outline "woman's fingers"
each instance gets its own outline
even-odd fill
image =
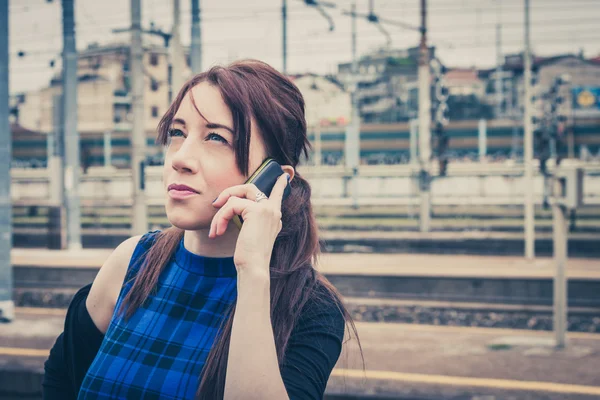
[[[213,218],[209,232],[209,237],[215,237],[225,232],[229,222],[236,215],[242,215],[247,208],[256,204],[254,201],[237,197],[230,197],[227,201],[215,215]]]

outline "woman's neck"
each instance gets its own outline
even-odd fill
[[[195,231],[190,231],[186,230],[184,233],[184,247],[191,253],[207,257],[233,257],[238,236],[239,236],[239,230],[231,220],[225,233],[213,239],[208,237],[208,229],[204,229]]]

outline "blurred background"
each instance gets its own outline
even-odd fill
[[[600,228],[600,0],[227,0],[103,0],[0,0],[0,182],[0,255],[0,390],[0,399],[40,398],[41,366],[64,321],[65,310],[77,289],[92,281],[110,250],[132,235],[167,227],[161,178],[163,150],[154,143],[157,124],[184,82],[195,73],[243,58],[262,59],[288,76],[300,89],[306,101],[306,118],[313,150],[297,169],[309,180],[324,252],[320,268],[342,293],[362,335],[367,371],[358,364],[356,342],[350,341],[330,379],[328,398],[475,399],[575,399],[600,398]]]

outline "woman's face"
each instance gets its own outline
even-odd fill
[[[166,213],[170,224],[184,230],[198,230],[208,228],[217,210],[212,205],[213,200],[226,188],[244,183],[247,178],[240,173],[237,167],[233,145],[235,136],[231,111],[225,103],[218,88],[206,82],[201,82],[192,89],[195,104],[206,120],[197,112],[188,91],[174,117],[169,133],[169,144],[166,151],[163,174],[164,187],[167,192]],[[265,146],[252,121],[249,160],[249,169],[250,173],[257,169],[266,157]],[[191,192],[180,186],[172,185],[183,185],[191,188]]]

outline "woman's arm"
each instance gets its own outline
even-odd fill
[[[73,298],[69,306],[65,320],[64,330],[57,339],[44,365],[43,396],[44,400],[62,399],[61,400],[75,399],[82,381],[103,340],[103,334],[98,330],[89,316],[85,304],[92,284],[89,284],[79,290]]]
[[[115,305],[132,255],[141,236],[137,236],[128,239],[119,245],[104,263],[93,283],[81,288],[74,296],[69,306],[65,320],[64,331],[57,339],[44,366],[45,372],[43,382],[43,400],[50,400],[58,399],[63,400],[75,399],[85,376],[99,349],[113,314]]]
[[[238,272],[238,293],[230,340],[224,396],[224,400],[244,399],[283,400],[288,398],[279,368],[270,314],[270,285],[268,275],[258,275],[251,270],[247,272]]]
[[[229,351],[224,399],[267,399],[316,400],[323,398],[329,377],[340,355],[345,331],[345,318],[335,303],[322,294],[321,300],[311,299],[304,308],[288,342],[283,367],[279,368],[270,316],[269,287],[268,279],[249,275],[245,277],[243,273],[238,275],[238,296],[232,329]]]
[[[289,340],[281,373],[290,399],[314,400],[322,399],[331,373],[340,356],[344,339],[346,322],[342,313],[335,303],[330,298],[322,297],[322,301],[311,299],[304,308]]]
[[[49,357],[44,364],[44,375],[42,384],[43,390],[43,400],[67,400],[76,398],[72,385],[66,370],[66,363],[64,357],[64,333],[61,333],[50,351]]]

